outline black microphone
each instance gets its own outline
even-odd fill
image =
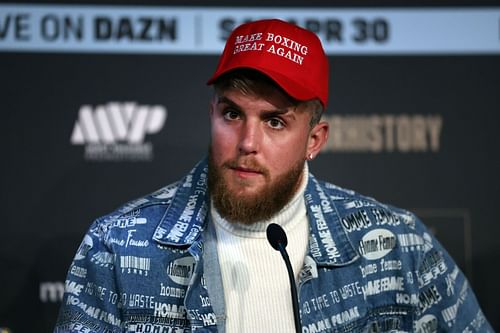
[[[270,223],[266,230],[267,238],[271,246],[276,250],[280,252],[285,262],[288,273],[290,283],[292,302],[296,332],[299,333],[301,332],[301,327],[299,311],[298,306],[298,302],[297,291],[294,276],[293,270],[291,265],[289,257],[285,249],[288,243],[286,233],[280,225],[274,223]]]

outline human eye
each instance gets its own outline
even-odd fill
[[[240,112],[232,108],[225,108],[224,110],[223,108],[222,114],[224,118],[224,119],[232,121],[232,120],[236,120],[240,118]]]
[[[273,129],[279,130],[285,128],[285,125],[284,121],[279,118],[273,118],[275,117],[268,119],[267,122],[268,126],[272,128]]]

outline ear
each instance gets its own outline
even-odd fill
[[[316,125],[312,128],[309,134],[306,155],[306,159],[312,159],[316,157],[319,153],[321,149],[328,139],[329,129],[329,125],[326,121],[321,121]]]

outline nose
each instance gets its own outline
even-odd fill
[[[246,120],[241,128],[239,144],[239,150],[242,155],[255,154],[258,152],[260,147],[261,135],[258,122],[254,121]]]

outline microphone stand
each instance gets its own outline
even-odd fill
[[[279,251],[284,259],[288,274],[290,285],[294,318],[296,333],[301,333],[301,325],[299,311],[297,290],[296,287],[293,270],[286,249],[288,242],[286,234],[282,227],[275,223],[271,223],[267,228],[266,232],[268,240],[270,244],[274,249]]]
[[[301,326],[299,312],[298,299],[297,290],[295,282],[294,275],[290,260],[286,250],[281,242],[279,245],[279,250],[285,262],[286,267],[288,272],[289,281],[290,283],[292,303],[294,316],[294,320],[296,331],[297,333],[301,333]]]

